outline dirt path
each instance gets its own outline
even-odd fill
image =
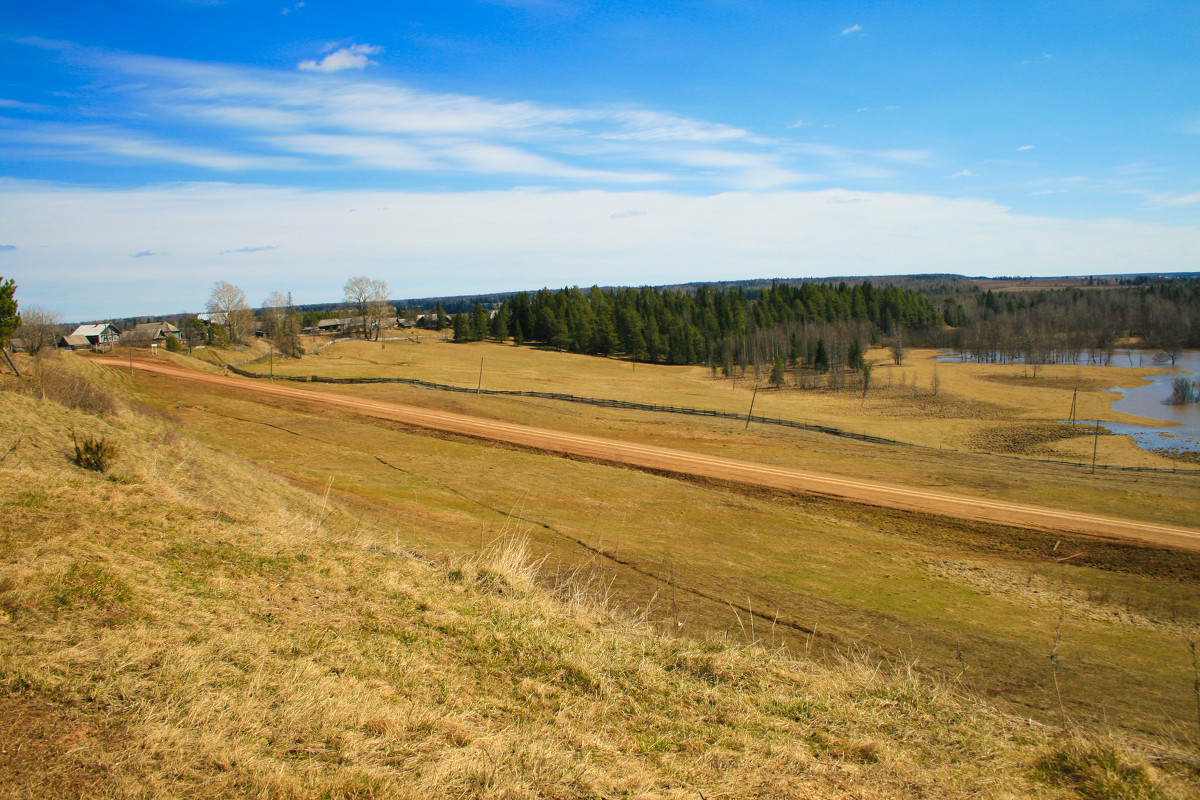
[[[1113,539],[1129,540],[1200,552],[1200,530],[1013,503],[809,472],[661,447],[564,432],[393,403],[312,390],[288,383],[269,383],[245,378],[221,376],[148,360],[134,360],[136,368],[164,376],[337,409],[418,426],[538,449],[661,471],[736,482],[966,520]],[[128,369],[128,360],[98,358],[97,362]]]

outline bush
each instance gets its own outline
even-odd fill
[[[72,429],[72,436],[75,446],[75,452],[74,463],[83,468],[101,472],[105,471],[115,458],[119,451],[116,445],[108,442],[102,437],[98,439],[86,434],[79,438]]]
[[[169,352],[176,353],[181,352],[182,348],[178,338],[173,334],[167,336],[165,347]]]
[[[1200,379],[1190,381],[1186,378],[1175,378],[1172,383],[1172,395],[1166,402],[1167,404],[1180,405],[1200,402]]]

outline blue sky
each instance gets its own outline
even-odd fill
[[[7,3],[0,9],[0,275],[17,279],[21,303],[49,308],[72,320],[201,309],[215,279],[242,285],[255,305],[273,291],[292,292],[299,303],[338,300],[347,277],[386,279],[395,298],[575,285],[669,283],[694,280],[922,272],[1048,275],[1200,270],[1200,4],[1171,2],[850,3],[717,0],[665,3],[589,2],[585,0],[429,0],[422,2],[94,0],[87,2]]]

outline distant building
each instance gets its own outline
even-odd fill
[[[80,325],[72,332],[71,336],[86,338],[92,348],[97,350],[106,348],[110,348],[120,340],[121,332],[109,323]]]
[[[169,335],[179,336],[180,329],[168,322],[148,322],[135,325],[133,329],[127,331],[121,335],[121,342],[127,346],[142,347],[149,347],[155,344],[164,345]]]
[[[353,325],[353,318],[330,318],[319,320],[316,327],[321,333],[338,333],[346,331]]]
[[[57,337],[56,344],[57,349],[74,351],[77,350],[89,349],[93,346],[86,336],[61,334]]]

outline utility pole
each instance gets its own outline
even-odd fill
[[[477,394],[481,393],[481,387],[483,370],[484,362],[484,357],[481,356],[479,375],[477,386]]]
[[[1077,397],[1078,389],[1075,387],[1072,400],[1069,418],[1070,424],[1074,425],[1076,421],[1077,401]]]
[[[752,400],[749,412],[748,412],[746,425],[744,429],[748,429],[752,416],[753,408],[757,393],[758,385],[756,384],[754,388],[754,392],[752,396]]]
[[[1100,428],[1098,418],[1095,423],[1094,442],[1094,446],[1092,466],[1091,473],[1095,474],[1098,445],[1098,436]]]

